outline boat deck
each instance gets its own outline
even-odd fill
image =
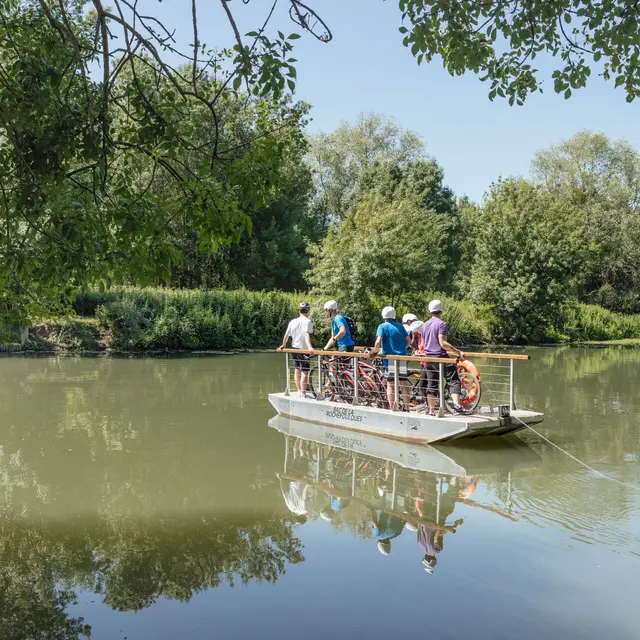
[[[469,416],[447,414],[441,418],[410,412],[396,412],[385,409],[351,405],[308,398],[300,398],[282,393],[269,394],[269,401],[280,415],[313,423],[332,426],[359,432],[371,433],[408,442],[422,443],[445,442],[465,438],[512,433],[524,428],[530,424],[541,422],[545,416],[541,413],[524,410],[512,410],[509,417],[500,417],[497,411],[484,406],[479,413]]]

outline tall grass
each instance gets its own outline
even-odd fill
[[[171,289],[122,287],[103,292],[91,291],[78,294],[75,304],[76,312],[81,316],[98,318],[108,346],[117,349],[231,349],[274,347],[280,343],[288,321],[297,315],[297,304],[304,299],[312,304],[311,316],[314,323],[314,345],[321,348],[329,334],[329,325],[322,310],[324,300],[304,294],[215,290],[181,290]],[[576,304],[566,308],[558,325],[544,328],[545,340],[552,342],[640,338],[640,315],[631,316],[613,313],[595,305]],[[428,302],[433,297],[442,298],[452,343],[461,345],[494,343],[501,333],[498,319],[487,306],[477,305],[443,296],[426,294],[407,299],[407,304],[398,308],[398,317],[409,310],[424,319],[428,317]],[[359,344],[372,344],[380,318],[378,309],[373,309],[364,317],[357,318],[360,329]],[[380,301],[380,309],[386,301]]]
[[[295,295],[276,292],[221,291],[217,290],[179,290],[155,288],[115,288],[103,293],[93,291],[79,294],[75,303],[76,313],[85,316],[96,315],[106,333],[111,347],[126,349],[229,349],[258,347],[278,344],[287,323],[295,312]]]

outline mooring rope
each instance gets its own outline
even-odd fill
[[[640,486],[634,485],[615,478],[597,470],[576,457],[532,427],[516,416],[512,414],[511,417],[517,420],[525,427],[552,446],[585,468],[589,470],[598,476],[640,492]],[[481,385],[485,386],[493,398],[496,401],[496,396],[487,384],[482,380]]]

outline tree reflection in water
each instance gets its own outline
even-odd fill
[[[0,629],[2,638],[72,638],[90,634],[82,619],[67,617],[64,608],[75,599],[74,588],[102,594],[105,604],[119,611],[136,611],[149,606],[161,597],[186,601],[202,590],[216,587],[222,583],[275,582],[288,565],[302,562],[301,544],[293,533],[293,519],[282,518],[268,510],[239,520],[219,514],[214,517],[206,515],[189,519],[115,519],[77,521],[72,523],[55,523],[50,520],[34,522],[4,513],[0,527]]]

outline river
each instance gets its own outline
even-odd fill
[[[545,411],[545,422],[535,428],[567,451],[618,482],[600,477],[528,431],[514,439],[462,447],[441,446],[423,457],[398,449],[404,463],[385,459],[375,447],[351,434],[320,445],[312,439],[318,426],[287,435],[288,421],[267,425],[273,414],[266,394],[284,389],[283,357],[275,354],[155,358],[6,357],[0,360],[0,638],[176,639],[181,638],[418,638],[634,638],[640,637],[640,493],[626,484],[640,486],[640,350],[613,348],[531,348],[531,361],[517,364],[518,406]]]

